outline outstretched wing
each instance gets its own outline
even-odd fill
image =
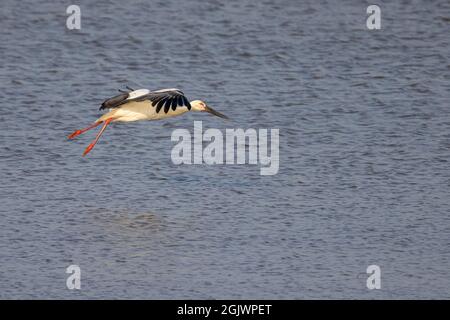
[[[148,89],[141,89],[129,92],[125,92],[104,101],[99,110],[117,108],[131,101],[143,101],[148,100],[151,102],[152,106],[156,108],[156,113],[159,113],[163,109],[165,113],[168,113],[170,109],[174,110],[178,107],[187,107],[190,111],[191,106],[188,100],[184,95],[182,91],[173,87],[172,89],[164,89],[150,92]]]

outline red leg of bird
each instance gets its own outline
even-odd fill
[[[93,148],[98,141],[100,137],[106,128],[113,119],[114,118],[107,118],[109,119],[105,120],[103,125],[100,131],[97,135],[93,142],[90,144],[88,146],[85,150],[83,154],[83,156],[87,155]]]
[[[68,139],[72,139],[81,134],[87,131],[96,127],[102,123],[103,122],[97,122],[91,125],[86,128],[74,131],[73,133],[68,136]]]

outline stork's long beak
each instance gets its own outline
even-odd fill
[[[216,111],[210,107],[208,106],[205,107],[205,112],[207,112],[214,115],[225,119],[229,119],[228,117],[221,113],[217,111]]]

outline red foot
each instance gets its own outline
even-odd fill
[[[87,155],[93,148],[95,144],[90,144],[85,150],[83,154],[83,157]]]
[[[68,139],[72,139],[81,134],[85,133],[85,132],[94,128],[101,124],[103,122],[96,122],[86,128],[74,131],[73,133],[68,136]]]
[[[77,136],[83,133],[83,131],[81,130],[76,130],[76,131],[69,135],[68,138],[69,139],[73,139]]]
[[[106,128],[113,119],[112,118],[108,118],[104,123],[103,126],[100,131],[97,135],[95,139],[85,150],[83,154],[83,157],[89,153],[93,148],[98,141],[100,137],[103,133]],[[96,126],[102,122],[98,122],[98,123],[93,125],[92,127]]]

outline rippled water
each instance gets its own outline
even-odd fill
[[[0,298],[450,298],[450,174],[449,167],[450,145],[450,76],[449,47],[450,6],[447,1],[399,1],[381,4],[382,30],[368,31],[365,24],[367,2],[353,1],[238,1],[77,1],[82,13],[81,31],[66,30],[66,2],[1,1],[0,8],[0,122]],[[193,129],[193,120],[203,120],[203,128],[280,128],[280,172],[274,176],[259,176],[259,166],[237,165],[172,165],[170,132],[177,128]],[[161,122],[112,124],[90,155],[83,159],[80,154],[95,135],[91,132],[73,142],[66,139],[67,134],[99,117],[98,104],[126,85],[156,89],[174,86],[183,89],[190,99],[203,99],[232,118],[231,123],[203,114],[191,114]],[[382,267],[382,290],[366,289],[366,267],[372,263]],[[71,263],[81,266],[82,290],[69,291],[66,287],[66,269]]]

